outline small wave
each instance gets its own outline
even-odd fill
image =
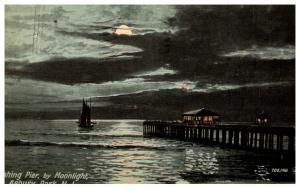
[[[84,132],[78,133],[50,133],[44,132],[40,133],[32,132],[21,132],[18,134],[29,135],[39,135],[46,136],[50,135],[59,136],[79,137],[84,136],[96,137],[105,138],[141,138],[143,137],[141,133],[141,135],[133,135],[129,134],[119,135],[101,134],[89,133]]]
[[[109,145],[92,143],[80,142],[55,142],[37,141],[17,140],[5,140],[5,145],[8,146],[39,146],[46,147],[50,146],[69,147],[76,147],[93,148],[97,148],[116,149],[134,149],[153,150],[165,150],[163,151],[170,150],[185,150],[180,148],[175,147],[163,146],[153,146],[133,145]]]
[[[104,134],[93,134],[85,133],[81,133],[77,135],[80,136],[86,136],[97,137],[112,138],[143,138],[143,136],[141,135],[132,135],[128,134],[120,135],[112,135],[106,134],[108,135]]]

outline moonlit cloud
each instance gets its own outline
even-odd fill
[[[179,81],[175,82],[163,81],[154,82],[152,81],[148,81],[142,78],[136,78],[128,79],[120,81],[116,81],[106,82],[98,84],[88,83],[77,85],[68,85],[60,84],[49,82],[38,81],[29,79],[25,79],[7,78],[6,81],[6,91],[5,89],[7,103],[49,102],[58,101],[65,101],[78,100],[84,97],[108,97],[124,95],[129,94],[135,94],[148,91],[157,91],[165,89],[186,89],[191,90],[196,87],[196,82],[188,81]],[[19,93],[14,93],[15,91],[19,91]]]
[[[164,90],[167,89],[177,89],[182,90],[185,92],[197,92],[210,93],[218,91],[231,90],[247,87],[281,86],[285,85],[289,85],[289,82],[280,82],[258,83],[252,83],[240,85],[230,84],[206,84],[201,87],[197,87],[198,82],[186,80],[170,82],[171,81],[148,81],[142,78],[135,78],[118,81],[114,81],[97,84],[88,83],[77,85],[67,85],[26,79],[6,78],[6,88],[5,90],[7,103],[26,103],[30,102],[34,103],[41,102],[67,101],[78,100],[84,97],[108,97],[132,94],[136,94],[144,92]],[[17,91],[20,93],[13,93]]]
[[[151,32],[162,31],[168,31],[168,26],[163,21],[164,19],[174,15],[175,13],[173,6],[140,6],[136,7],[118,6],[74,6],[70,5],[62,6],[51,6],[53,5],[41,6],[7,6],[5,21],[6,25],[5,30],[5,44],[6,62],[13,62],[32,63],[44,61],[55,58],[105,58],[113,56],[116,57],[125,53],[129,53],[141,52],[141,49],[129,45],[115,44],[103,41],[89,39],[77,36],[66,35],[61,32],[79,32],[87,34],[100,33],[107,32],[112,34],[120,22],[129,25],[134,24],[133,33],[139,35]],[[34,17],[35,19],[37,35],[35,45],[33,45],[34,25]],[[131,12],[127,11],[132,8]],[[149,30],[151,27],[152,31]]]
[[[67,59],[78,58],[98,58],[104,59],[112,56],[117,57],[123,54],[128,52],[132,53],[141,52],[142,50],[136,47],[131,46],[127,45],[116,44],[112,44],[108,42],[88,39],[81,37],[76,37],[68,35],[64,35],[55,31],[53,28],[44,28],[47,29],[47,33],[43,33],[38,39],[37,46],[34,53],[33,51],[32,40],[32,31],[27,30],[23,30],[22,34],[16,36],[17,40],[12,36],[8,36],[6,42],[6,55],[5,62],[18,62],[24,64],[29,63],[33,63],[45,61],[55,58],[63,58]],[[9,29],[8,27],[7,32],[9,34],[11,30],[17,30],[15,29]]]
[[[194,88],[193,91],[196,92],[204,92],[209,93],[217,91],[233,90],[241,88],[250,87],[248,88],[255,87],[260,87],[277,86],[283,86],[290,85],[290,82],[284,81],[282,82],[274,82],[256,83],[249,83],[240,85],[234,84],[207,84],[202,88]]]
[[[258,47],[256,46],[249,49],[241,50],[236,51],[224,54],[221,56],[228,57],[245,57],[256,58],[264,60],[270,60],[274,59],[283,60],[288,60],[295,59],[295,46],[289,45],[288,46],[282,47]]]
[[[40,49],[38,54],[33,54],[31,49],[18,55],[18,57],[13,57],[7,56],[5,60],[8,62],[14,62],[26,64],[26,63],[30,64],[32,63],[41,62],[56,58],[72,59],[75,58],[94,58],[103,59],[108,58],[113,56],[117,58],[125,57],[122,54],[130,52],[131,53],[141,52],[142,50],[138,48],[132,46],[120,45],[113,45],[109,43],[105,42],[99,42],[95,40],[91,40],[77,37],[78,38],[73,38],[69,36],[62,36],[58,35],[56,40],[48,43],[44,43],[44,48]]]
[[[143,72],[136,74],[132,75],[135,76],[139,77],[146,76],[154,76],[169,75],[173,75],[177,73],[177,71],[167,68],[163,67],[161,67],[155,70]]]

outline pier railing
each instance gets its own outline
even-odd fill
[[[265,151],[277,151],[284,152],[282,151],[295,152],[295,127],[265,127],[254,125],[233,125],[235,124],[227,125],[222,124],[216,125],[190,125],[183,123],[174,122],[154,121],[145,121],[143,124],[143,137],[154,137],[177,138],[175,139],[211,144],[220,144],[237,148],[248,149],[260,150]]]

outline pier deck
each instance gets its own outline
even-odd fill
[[[228,125],[223,124],[206,126],[207,125],[190,125],[183,123],[170,122],[158,121],[144,121],[143,126],[143,137],[156,137],[175,138],[181,140],[191,141],[196,142],[210,144],[220,144],[236,148],[249,149],[265,151],[294,152],[295,150],[295,127],[265,127],[254,125],[236,125],[232,124]]]

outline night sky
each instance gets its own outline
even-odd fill
[[[5,96],[6,118],[59,119],[74,119],[79,117],[81,102],[83,97],[92,97],[94,119],[180,119],[182,112],[194,109],[205,107],[220,114],[223,121],[252,121],[259,112],[264,111],[270,115],[273,122],[294,123],[295,117],[295,6],[233,6],[145,5],[130,5],[48,6],[38,5],[34,6],[6,5],[5,10]],[[119,35],[115,33],[123,25],[128,26],[133,35]]]

